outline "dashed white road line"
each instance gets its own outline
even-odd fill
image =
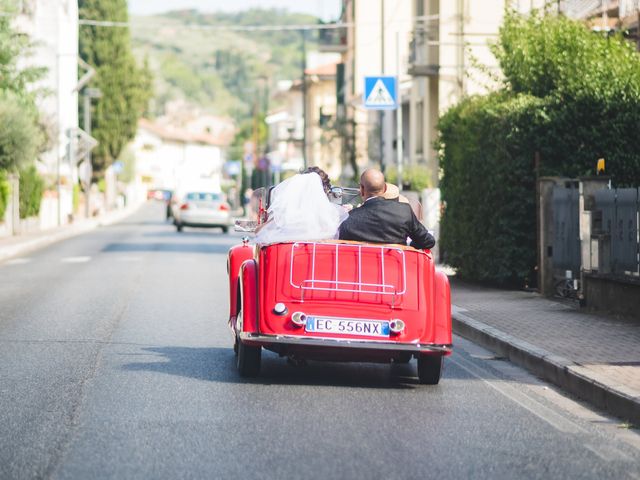
[[[25,264],[30,263],[32,259],[27,257],[24,257],[20,258],[16,258],[9,260],[5,262],[5,265],[21,265]]]
[[[71,257],[65,257],[61,259],[62,262],[67,263],[86,263],[90,261],[92,257],[88,256],[73,256]]]

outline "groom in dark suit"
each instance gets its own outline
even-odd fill
[[[400,244],[405,244],[408,236],[411,240],[411,246],[420,249],[431,249],[435,244],[435,239],[422,224],[418,221],[409,204],[400,202],[396,200],[388,200],[383,197],[386,187],[384,176],[378,169],[368,169],[361,175],[360,186],[360,193],[365,203],[350,211],[349,216],[339,227],[339,238],[343,240],[349,240],[379,243]]]

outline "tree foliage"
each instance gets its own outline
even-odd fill
[[[279,80],[294,80],[302,76],[302,36],[299,31],[286,30],[268,31],[233,31],[183,28],[187,25],[228,25],[232,26],[255,25],[287,25],[316,23],[318,19],[311,15],[293,13],[280,9],[266,9],[260,8],[236,12],[203,13],[193,10],[185,10],[152,17],[134,17],[132,30],[136,52],[140,55],[149,54],[150,62],[157,79],[156,102],[157,113],[161,113],[168,100],[180,98],[220,115],[230,115],[240,123],[252,115],[253,102],[261,77],[268,79],[271,87]],[[307,47],[310,52],[317,43],[316,33],[307,32]],[[158,24],[167,26],[161,30],[163,35],[158,35]]]
[[[8,14],[0,16],[0,92],[4,93],[8,92],[27,100],[24,105],[34,109],[33,101],[39,91],[33,88],[33,83],[40,79],[46,71],[46,68],[18,65],[20,61],[31,54],[32,46],[30,39],[25,35],[20,34],[13,29],[11,24],[13,17]],[[0,0],[0,11],[11,12],[10,6],[11,2],[4,0]]]
[[[12,16],[0,16],[0,170],[16,170],[36,160],[39,151],[44,142],[44,134],[42,128],[39,124],[39,116],[35,103],[39,91],[32,86],[45,73],[45,69],[20,65],[20,60],[30,56],[32,45],[27,37],[16,32],[11,26]],[[10,12],[8,2],[0,0],[0,9]]]
[[[92,156],[94,175],[98,179],[120,154],[125,145],[134,137],[137,129],[137,121],[144,112],[148,101],[152,94],[152,79],[148,65],[142,68],[137,65],[131,49],[129,27],[110,28],[99,26],[84,25],[80,27],[79,44],[80,57],[97,70],[96,78],[92,81],[92,85],[100,89],[102,97],[92,100],[95,106],[92,117],[92,134],[99,142]],[[127,0],[79,0],[80,18],[124,22],[128,21]]]
[[[42,131],[38,124],[35,110],[23,99],[19,99],[15,94],[0,94],[0,169],[9,170],[16,170],[34,162],[38,155],[40,146],[43,141]]]
[[[439,123],[439,148],[443,177],[441,186],[446,208],[442,223],[440,244],[446,260],[466,278],[504,284],[521,285],[532,280],[536,262],[535,198],[537,174],[575,177],[594,173],[597,158],[607,158],[607,171],[618,185],[640,185],[640,153],[637,149],[636,138],[640,125],[640,58],[631,45],[620,36],[606,37],[590,31],[583,24],[558,16],[535,13],[525,16],[509,11],[493,49],[504,75],[504,85],[501,90],[482,97],[467,98],[444,114]],[[536,171],[536,151],[540,160]]]

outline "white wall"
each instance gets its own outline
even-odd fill
[[[139,128],[132,145],[136,160],[136,176],[139,180],[143,177],[149,177],[151,181],[147,188],[160,188],[174,190],[183,190],[191,188],[208,188],[216,191],[220,190],[221,173],[224,160],[221,147],[210,145],[178,142],[165,140],[143,128]]]
[[[52,148],[40,156],[42,173],[48,175],[54,182],[59,172],[62,178],[60,214],[60,223],[66,223],[68,215],[72,213],[72,185],[77,176],[75,166],[69,165],[67,157],[68,131],[78,126],[78,96],[73,90],[77,84],[78,74],[78,9],[76,0],[23,0],[23,13],[16,18],[15,27],[28,35],[36,45],[33,56],[23,60],[23,65],[46,67],[48,72],[37,86],[51,93],[38,101],[38,107],[43,117],[51,124],[54,137]],[[41,224],[44,229],[58,224],[57,210],[47,207],[41,216]]]

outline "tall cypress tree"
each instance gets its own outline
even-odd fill
[[[104,172],[118,157],[125,146],[135,135],[139,118],[143,113],[151,94],[149,69],[142,69],[137,66],[131,47],[129,27],[116,27],[81,25],[79,37],[79,49],[81,58],[96,69],[97,73],[91,85],[100,88],[103,97],[92,100],[94,107],[92,115],[92,135],[100,142],[93,152],[92,162],[95,178],[100,178]],[[128,22],[127,0],[79,0],[79,11],[81,19]],[[80,102],[80,114],[82,117],[82,102]]]

